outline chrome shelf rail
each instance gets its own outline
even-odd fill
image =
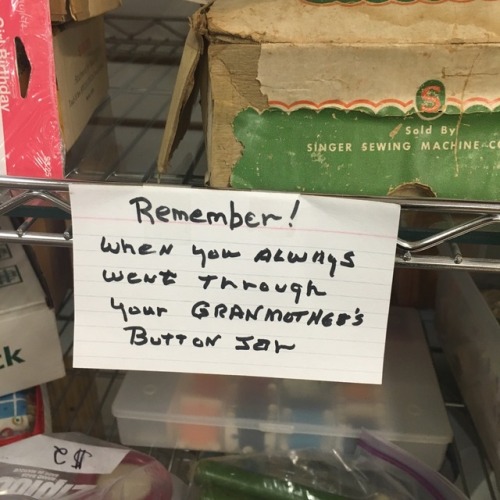
[[[490,258],[465,257],[456,243],[457,238],[472,234],[500,222],[500,204],[443,200],[383,198],[378,197],[370,198],[362,198],[400,204],[402,211],[402,221],[409,214],[419,216],[431,213],[441,222],[437,227],[429,230],[430,234],[419,239],[398,238],[395,263],[398,267],[436,269],[455,269],[485,271],[500,271],[500,262]],[[59,210],[62,216],[70,218],[71,210],[69,195],[69,183],[82,182],[76,179],[60,181],[5,177],[0,177],[0,194],[0,215],[6,215],[20,207],[32,207],[34,212],[50,208]],[[38,233],[31,230],[32,219],[12,231],[0,231],[0,242],[18,242],[24,244],[34,244],[71,246],[72,240],[71,229],[67,229],[63,234]],[[433,254],[423,254],[424,251],[435,249],[446,241],[451,243],[451,255]],[[122,177],[120,184],[128,184],[137,185],[132,178]],[[402,226],[401,230],[413,231],[419,227],[407,228]],[[153,178],[161,184],[161,179]],[[172,179],[167,179],[168,184]]]

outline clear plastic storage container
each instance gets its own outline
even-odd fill
[[[418,313],[413,309],[393,308],[390,314],[382,385],[355,384],[314,381],[192,374],[144,372],[128,372],[113,404],[113,413],[117,418],[121,443],[133,446],[180,448],[225,452],[267,451],[306,448],[349,450],[363,428],[402,447],[435,469],[439,468],[452,434]]]

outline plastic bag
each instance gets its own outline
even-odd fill
[[[0,496],[5,495],[9,498],[75,500],[87,499],[100,500],[168,500],[173,498],[173,485],[175,478],[155,459],[143,453],[76,433],[39,435],[0,448]]]
[[[259,454],[219,457],[201,460],[197,466],[194,478],[195,488],[189,497],[205,500],[227,500],[231,499],[246,500],[268,499],[285,500],[297,499],[304,500],[439,500],[465,500],[466,496],[445,478],[438,473],[397,447],[364,433],[358,440],[358,445],[352,455],[346,456],[334,450],[329,453],[317,450],[296,450],[280,455]]]

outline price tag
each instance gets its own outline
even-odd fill
[[[71,184],[74,243],[75,299],[75,329],[74,362],[78,367],[230,374],[369,383],[381,383],[387,321],[400,208],[395,204],[296,194],[230,191],[157,186],[96,186]]]
[[[74,442],[43,435],[37,435],[25,440],[0,448],[0,462],[13,465],[46,469],[59,472],[87,474],[107,474],[112,472],[120,463],[129,451],[125,449],[103,447]]]

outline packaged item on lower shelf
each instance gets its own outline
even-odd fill
[[[165,467],[155,459],[143,453],[77,433],[40,435],[0,448],[0,496],[31,498],[56,498],[60,500],[90,499],[95,500],[171,500],[179,497],[175,491],[179,486],[179,481],[167,471]]]
[[[466,496],[456,487],[437,472],[426,466],[402,450],[364,432],[357,441],[354,453],[344,453],[334,449],[329,451],[300,450],[287,453],[235,455],[202,459],[196,466],[192,491],[198,500],[244,499],[249,500],[268,499],[279,500],[303,499],[326,500],[382,500],[392,498],[402,500],[465,500]]]
[[[51,431],[50,407],[47,392],[45,386],[37,386],[32,388],[5,395],[0,397],[0,447],[29,437]]]
[[[363,428],[370,431],[410,452],[434,469],[439,469],[452,435],[418,313],[413,309],[393,308],[390,314],[382,385],[373,385],[212,375],[141,372],[128,372],[113,403],[112,412],[117,418],[121,442],[128,445],[175,448],[186,448],[222,452],[238,452],[287,450],[305,448],[350,450]]]

